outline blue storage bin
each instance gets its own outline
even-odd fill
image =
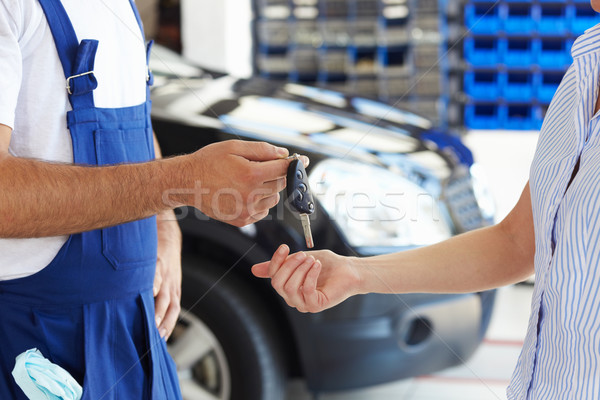
[[[377,60],[379,71],[380,73],[391,74],[401,72],[406,72],[410,70],[411,63],[409,49],[407,46],[388,48],[386,47],[378,48],[377,53]]]
[[[534,44],[537,42],[530,38],[506,38],[502,39],[499,39],[499,43],[500,51],[502,55],[501,60],[507,67],[528,67],[535,62],[535,58],[536,50]]]
[[[477,129],[495,129],[502,128],[502,115],[501,106],[493,103],[476,103],[474,104],[469,104],[465,106],[465,124],[468,128]]]
[[[537,31],[542,35],[564,35],[568,33],[569,29],[569,22],[567,10],[567,5],[553,3],[551,4],[540,4],[538,7]]]
[[[509,101],[530,101],[534,96],[534,83],[533,74],[529,72],[523,72],[509,71],[501,75],[502,92],[501,93],[502,97]]]
[[[561,71],[544,71],[537,74],[536,79],[536,94],[535,96],[539,102],[544,103],[550,103],[563,77],[564,73]]]
[[[505,111],[504,128],[512,130],[529,130],[536,129],[536,124],[534,120],[534,108],[529,104],[509,104],[505,106]]]
[[[464,55],[466,62],[474,66],[494,66],[500,62],[500,54],[499,43],[500,39],[493,37],[482,38],[474,37],[476,38],[471,37],[464,39]]]
[[[532,4],[516,3],[508,3],[504,5],[504,12],[500,14],[503,18],[503,30],[508,34],[529,34],[535,29],[535,20],[532,13],[534,7]]]
[[[376,48],[360,47],[349,46],[348,51],[348,69],[351,75],[370,75],[375,74],[376,64],[376,55],[377,51]]]
[[[475,100],[495,100],[500,96],[499,85],[499,75],[494,71],[469,71],[465,73],[464,80],[464,87],[465,93]]]
[[[471,32],[481,34],[496,34],[501,28],[501,20],[499,10],[500,8],[493,2],[481,2],[479,3],[475,3],[467,4],[465,8],[465,25]]]
[[[571,50],[572,43],[571,40],[562,38],[540,38],[536,47],[537,47],[537,58],[536,63],[543,69],[549,68],[550,69],[565,69],[572,63]]]
[[[593,10],[589,2],[586,4],[574,4],[569,6],[569,10],[570,30],[574,35],[581,35],[586,30],[592,27],[600,22],[600,15]]]

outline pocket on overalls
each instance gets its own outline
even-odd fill
[[[152,217],[107,228],[101,229],[102,243],[102,252],[115,269],[128,269],[148,266],[156,262],[157,250],[156,218]],[[147,133],[146,129],[134,129],[116,130],[95,130],[94,135],[98,165],[104,165],[145,162],[154,159],[154,153],[151,147],[152,142]]]

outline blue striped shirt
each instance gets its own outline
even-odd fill
[[[600,115],[593,116],[600,80],[600,23],[577,39],[572,48],[573,63],[565,75],[552,101],[543,124],[530,173],[530,186],[535,232],[535,266],[536,280],[532,300],[530,321],[523,348],[507,392],[507,399],[600,399],[600,119]]]

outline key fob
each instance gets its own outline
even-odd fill
[[[309,187],[307,174],[303,165],[300,159],[296,158],[290,162],[287,173],[287,196],[291,206],[298,212],[302,214],[312,214],[315,209],[315,204]]]

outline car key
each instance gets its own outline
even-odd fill
[[[306,172],[302,162],[297,153],[287,158],[293,158],[289,165],[287,173],[287,193],[290,204],[300,215],[302,225],[306,242],[307,248],[313,248],[314,244],[311,230],[309,217],[315,210],[315,204],[310,189]]]

